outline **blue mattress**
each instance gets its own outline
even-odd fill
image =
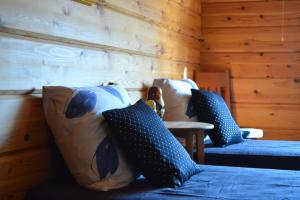
[[[180,188],[156,188],[147,183],[143,178],[138,180],[129,186],[124,188],[107,192],[102,192],[85,189],[73,183],[51,183],[40,186],[28,194],[27,199],[36,200],[40,199],[47,200],[64,200],[68,199],[77,200],[104,200],[108,199],[117,200],[136,200],[141,199],[145,200],[178,199],[198,199],[209,200],[216,199],[220,200],[261,199],[265,199],[269,200],[276,199],[300,199],[300,171],[265,169],[231,167],[213,166],[208,166],[202,165],[202,172],[194,176],[189,180]]]
[[[205,145],[205,164],[214,165],[232,166],[247,167],[266,168],[281,169],[296,170],[300,170],[300,142],[294,141],[283,141],[261,140],[246,140],[242,143],[230,145],[226,147],[213,147],[212,143],[208,140]]]

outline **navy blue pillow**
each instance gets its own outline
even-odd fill
[[[134,105],[121,109],[116,109],[103,112],[103,115],[112,131],[114,136],[119,144],[121,149],[125,155],[140,172],[151,182],[157,185],[172,187],[180,186],[192,176],[200,171],[199,167],[190,157],[184,148],[172,134],[164,125],[163,122],[157,114],[141,100]]]
[[[212,141],[215,146],[226,146],[230,144],[238,143],[243,142],[242,133],[241,135],[240,129],[234,120],[224,100],[221,96],[216,93],[206,91],[201,89],[197,90],[192,89],[192,101],[194,105],[196,111],[198,115],[198,121],[214,124],[214,129],[206,131]]]

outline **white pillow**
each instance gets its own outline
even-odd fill
[[[155,79],[152,86],[159,86],[162,90],[163,97],[165,104],[165,109],[164,120],[169,121],[197,121],[197,116],[194,109],[193,105],[191,102],[191,89],[198,89],[198,88],[195,82],[189,79],[180,80],[160,79]]]
[[[43,87],[43,105],[47,121],[55,138],[56,142],[71,172],[79,184],[88,188],[104,191],[122,187],[128,185],[134,178],[134,173],[124,159],[113,139],[110,136],[110,131],[101,113],[107,110],[126,107],[130,105],[131,101],[125,89],[116,85],[109,85],[111,86],[89,87],[74,89],[63,87]]]

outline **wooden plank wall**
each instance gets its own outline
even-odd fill
[[[232,99],[235,117],[241,126],[263,128],[265,131],[265,139],[277,139],[300,140],[300,37],[300,0],[202,0],[202,33],[203,35],[201,49],[201,69],[208,71],[223,70],[226,68],[231,68],[233,98]]]
[[[74,87],[92,85],[97,85],[103,82],[112,81],[120,83],[127,88],[135,101],[145,93],[145,86],[149,85],[155,77],[182,78],[184,66],[188,66],[188,76],[192,77],[192,71],[198,69],[200,62],[201,14],[201,5],[200,0],[126,0],[102,0],[100,4],[89,7],[69,0],[1,0],[0,5],[0,138],[0,199],[22,199],[27,190],[51,176],[53,154],[51,148],[52,144],[50,135],[43,114],[40,90],[43,85],[64,85]],[[37,94],[27,94],[32,92]]]

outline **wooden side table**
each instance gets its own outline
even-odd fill
[[[193,141],[194,137],[192,136],[196,135],[197,156],[197,159],[199,163],[204,163],[204,130],[209,130],[215,128],[213,124],[198,122],[177,121],[164,121],[165,126],[177,137],[185,138],[186,142],[186,149],[189,154],[190,154],[191,158],[193,158]]]

